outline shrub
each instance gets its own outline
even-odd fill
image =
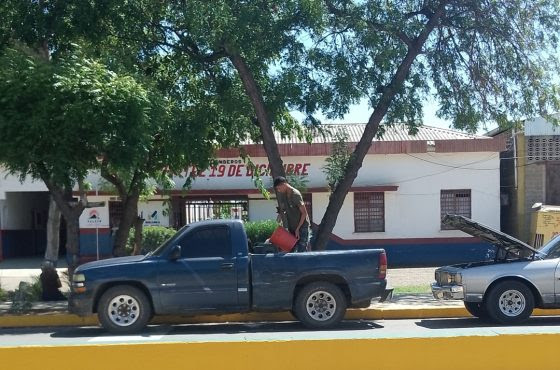
[[[170,238],[176,233],[175,229],[166,227],[158,226],[149,226],[143,228],[142,234],[143,238],[142,243],[142,254],[149,252],[154,250]],[[126,248],[128,254],[132,254],[134,246],[134,228],[131,228]]]
[[[245,222],[245,228],[247,235],[249,239],[252,243],[262,243],[272,235],[273,231],[277,228],[278,224],[275,220],[266,220],[264,221],[251,221]]]
[[[8,292],[6,291],[0,286],[0,302],[4,302],[8,300]]]
[[[12,305],[9,312],[21,313],[27,311],[32,308],[32,303],[36,302],[41,300],[42,290],[40,281],[39,277],[34,277],[32,283],[20,282],[19,287],[14,292],[10,292],[9,295],[12,301]]]

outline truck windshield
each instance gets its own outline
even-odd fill
[[[542,248],[538,251],[543,253],[546,255],[546,259],[550,259],[559,258],[560,256],[560,235],[556,235],[556,236],[552,238],[549,242],[542,247]]]
[[[166,248],[170,243],[170,242],[175,240],[177,236],[177,235],[181,234],[188,229],[189,225],[185,225],[180,229],[171,237],[161,244],[158,248],[153,251],[150,252],[146,255],[149,256],[153,255],[157,256],[161,255]]]

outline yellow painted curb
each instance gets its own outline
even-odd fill
[[[350,320],[416,319],[441,318],[471,317],[464,307],[442,307],[416,306],[412,308],[380,308],[352,309],[347,311],[345,319]],[[83,318],[71,314],[61,313],[45,314],[9,315],[0,315],[0,327],[6,328],[27,327],[70,326],[95,326],[99,324],[96,314]],[[157,316],[150,322],[154,324],[185,324],[208,323],[241,322],[284,321],[292,321],[296,319],[288,312],[281,312],[277,313],[256,313],[213,315],[183,316],[176,315],[170,316]],[[535,309],[532,316],[560,316],[560,309]]]
[[[560,335],[556,334],[514,335],[381,339],[347,339],[225,342],[181,343],[156,343],[99,345],[0,347],[0,357],[3,369],[48,370],[69,366],[83,370],[116,369],[175,369],[282,370],[315,369],[328,370],[361,369],[403,370],[442,369],[464,370],[481,369],[503,370],[520,369],[558,369],[558,358],[557,351]]]

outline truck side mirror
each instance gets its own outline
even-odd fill
[[[173,246],[169,255],[169,259],[175,261],[173,260],[178,260],[181,256],[181,246],[177,245]]]

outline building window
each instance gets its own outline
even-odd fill
[[[384,224],[384,192],[358,192],[354,194],[354,212],[355,232],[381,232],[385,231]]]
[[[471,218],[471,189],[466,190],[464,189],[462,190],[441,190],[440,202],[441,208],[441,215],[440,213],[441,220],[447,214],[451,214],[465,216],[463,217]],[[451,226],[441,224],[441,230],[450,230],[455,229]]]
[[[187,225],[194,222],[212,219],[239,219],[244,221],[248,221],[248,202],[247,198],[223,198],[216,197],[209,199],[186,199],[184,204],[185,206],[185,221]]]

